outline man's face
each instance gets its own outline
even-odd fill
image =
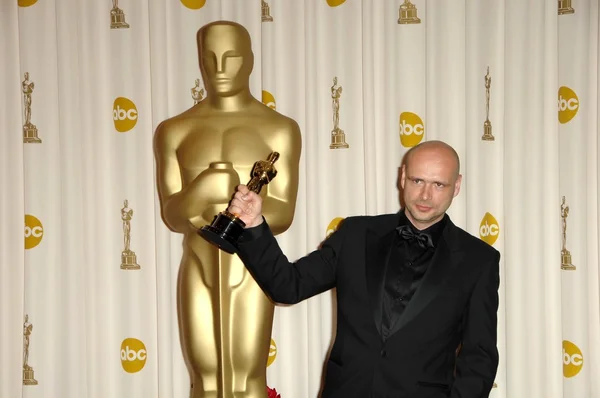
[[[200,65],[203,75],[205,84],[208,92],[212,92],[220,96],[232,96],[247,88],[253,63],[253,57],[248,39],[234,26],[224,25],[217,25],[209,28],[201,38],[201,50],[199,57]]]
[[[462,176],[457,175],[457,163],[451,152],[447,148],[425,147],[417,150],[408,158],[408,162],[402,167],[401,185],[403,189],[403,196],[407,218],[419,229],[422,230],[441,220],[452,202],[453,198],[459,193]]]

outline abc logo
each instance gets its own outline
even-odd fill
[[[490,213],[486,213],[481,222],[479,232],[481,239],[490,245],[493,245],[497,239],[499,234],[499,226],[497,221]]]
[[[569,341],[565,340],[563,342],[563,372],[564,376],[568,378],[576,376],[580,372],[583,365],[583,356],[581,351],[576,345]]]
[[[43,227],[39,219],[34,216],[27,214],[25,217],[25,249],[30,249],[37,246],[41,241],[43,237]]]
[[[186,7],[190,9],[194,9],[194,10],[202,8],[205,5],[206,1],[207,0],[181,0],[181,3]]]
[[[329,238],[338,228],[340,224],[344,219],[345,218],[339,217],[335,217],[329,224],[326,231],[326,238]]]
[[[271,365],[275,360],[277,355],[277,347],[275,342],[274,339],[271,339],[270,344],[269,352],[267,362],[267,367]]]
[[[143,342],[134,338],[127,338],[122,342],[121,347],[120,356],[123,369],[129,373],[135,373],[141,371],[145,365],[147,357],[147,353],[146,348]]]
[[[424,132],[424,126],[423,122],[419,116],[411,112],[403,112],[400,114],[399,123],[400,136],[401,144],[405,147],[412,147],[420,143],[423,138]]]
[[[327,4],[331,7],[335,7],[340,5],[344,3],[347,0],[327,0]]]
[[[274,96],[269,92],[263,89],[262,94],[262,101],[265,105],[274,110],[276,110],[276,104]]]
[[[560,124],[565,124],[575,117],[578,111],[579,107],[579,101],[577,96],[575,92],[569,88],[565,86],[561,86],[559,89],[558,102],[558,116]]]
[[[138,118],[138,114],[137,109],[135,105],[132,101],[127,98],[119,97],[115,99],[113,107],[113,118],[115,127],[118,132],[125,132],[130,130],[136,125]]]
[[[39,0],[18,0],[18,6],[21,7],[28,7],[34,5]]]

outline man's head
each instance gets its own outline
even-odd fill
[[[406,153],[401,175],[401,182],[406,215],[413,225],[422,230],[441,220],[452,202],[453,198],[459,194],[462,177],[460,173],[460,163],[458,155],[452,147],[442,141],[426,141],[412,148]]]
[[[197,38],[199,62],[204,82],[208,95],[214,94],[220,96],[232,96],[249,89],[249,79],[253,66],[254,59],[251,47],[251,40],[248,31],[240,24],[228,21],[217,21],[204,26],[197,32]]]

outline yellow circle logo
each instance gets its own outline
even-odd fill
[[[327,0],[327,4],[331,7],[335,7],[340,5],[344,3],[347,0]]]
[[[126,132],[134,128],[137,122],[138,118],[138,114],[137,109],[135,105],[132,101],[127,98],[119,97],[115,99],[113,107],[113,118],[115,127],[118,132]]]
[[[499,224],[492,214],[486,212],[481,222],[479,232],[481,239],[490,245],[493,245],[497,239],[499,234]]]
[[[121,347],[120,356],[123,369],[129,373],[135,373],[141,371],[145,365],[147,357],[147,353],[146,348],[143,342],[134,338],[127,338],[122,342]]]
[[[401,144],[405,147],[411,147],[415,146],[421,142],[423,138],[424,134],[424,126],[423,122],[420,117],[416,114],[411,112],[401,112],[399,120],[399,126],[400,138]]]
[[[275,361],[277,354],[277,347],[275,342],[274,339],[271,339],[267,363],[267,367],[268,367]]]
[[[42,224],[39,219],[32,215],[26,214],[25,217],[25,249],[30,249],[36,247],[41,241],[43,237],[43,228]]]
[[[274,110],[276,110],[276,104],[274,96],[269,92],[263,89],[262,94],[262,101],[265,105]]]
[[[340,223],[345,219],[341,217],[337,217],[333,219],[329,224],[326,231],[326,238],[327,238],[337,230],[340,224]]]
[[[206,1],[207,0],[181,0],[181,3],[186,7],[190,9],[196,10],[201,8],[205,5]]]
[[[560,124],[565,124],[575,117],[578,111],[579,107],[579,101],[577,96],[575,92],[570,88],[565,86],[560,86],[558,94],[558,116]]]
[[[563,342],[563,372],[564,376],[568,378],[576,376],[581,370],[583,365],[583,356],[581,351],[576,345],[569,341],[565,340]]]
[[[21,7],[28,7],[34,5],[39,0],[18,0],[18,6]]]

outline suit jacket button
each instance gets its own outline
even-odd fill
[[[385,358],[387,354],[385,349],[384,349],[382,350],[381,351],[381,357],[384,357]]]

